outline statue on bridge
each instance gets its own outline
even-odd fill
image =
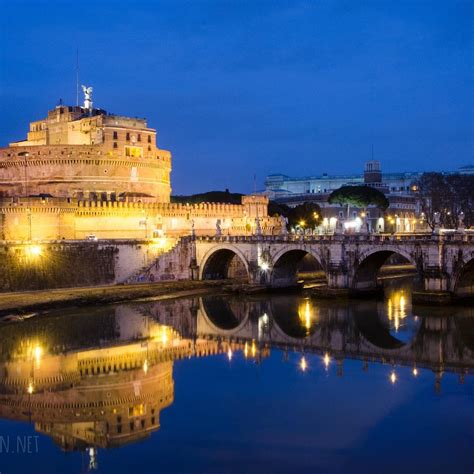
[[[216,221],[216,236],[221,236],[222,234],[221,221],[222,220],[218,219]]]
[[[287,235],[288,233],[287,226],[288,222],[288,218],[287,218],[282,215],[280,215],[280,234],[283,235]]]
[[[464,212],[461,211],[458,216],[458,224],[457,228],[458,232],[464,233],[465,231],[465,227],[464,220],[465,216]]]
[[[439,234],[440,232],[441,225],[440,224],[440,214],[439,212],[435,212],[433,218],[434,226],[433,230],[433,234]]]

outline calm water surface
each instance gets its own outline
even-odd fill
[[[474,311],[469,308],[412,307],[408,290],[393,288],[382,301],[323,301],[297,296],[245,297],[211,296],[93,308],[62,310],[0,323],[0,473],[75,473],[91,471],[117,473],[185,472],[212,473],[240,472],[407,473],[472,473],[474,469],[474,380]]]

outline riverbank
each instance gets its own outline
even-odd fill
[[[13,313],[20,314],[34,310],[48,309],[71,305],[78,306],[106,304],[150,298],[157,299],[175,298],[226,290],[232,288],[228,281],[182,281],[149,283],[126,285],[115,285],[91,287],[69,288],[8,293],[0,293],[0,318]]]

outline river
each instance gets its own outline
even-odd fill
[[[246,296],[213,295],[156,301],[144,301],[110,306],[62,309],[0,322],[0,473],[87,472],[128,473],[175,472],[222,473],[226,472],[423,473],[469,473],[473,471],[474,419],[474,309],[467,307],[412,306],[409,286],[388,284],[384,297],[377,300],[322,300],[298,294]]]

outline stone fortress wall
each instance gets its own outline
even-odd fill
[[[7,241],[69,240],[84,239],[92,235],[99,239],[151,239],[161,237],[177,237],[191,233],[193,228],[196,235],[216,235],[218,225],[222,235],[249,235],[256,232],[256,218],[258,218],[262,234],[278,234],[281,230],[281,220],[269,217],[267,213],[268,198],[261,196],[244,196],[241,205],[211,203],[187,204],[108,201],[83,201],[66,198],[6,198],[0,199],[0,240]]]

